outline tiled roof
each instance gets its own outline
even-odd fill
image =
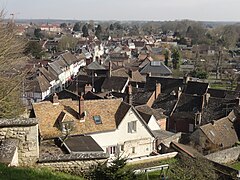
[[[106,68],[99,64],[98,61],[93,61],[93,62],[89,64],[86,68],[89,70],[106,70]]]
[[[173,109],[176,103],[178,98],[176,96],[168,94],[161,93],[158,97],[154,102],[152,106],[155,109],[160,108],[165,110],[165,115],[169,116]]]
[[[54,81],[52,80],[56,80],[59,78],[57,76],[50,71],[49,72],[46,68],[42,67],[40,68],[39,69],[39,70],[49,82]]]
[[[25,91],[28,92],[37,92],[39,93],[47,91],[51,86],[49,82],[45,77],[41,75],[42,76],[38,76],[32,80],[26,80],[26,84],[27,84],[25,88]]]
[[[161,92],[166,93],[164,94],[169,94],[174,90],[176,93],[179,89],[179,86],[182,90],[183,88],[183,79],[174,78],[160,77],[148,77],[146,80],[146,90],[153,91],[154,91],[156,87],[156,83],[161,83]]]
[[[137,106],[135,107],[138,112],[141,112],[149,115],[153,115],[156,119],[156,120],[167,117],[163,114],[164,110],[159,108],[160,109],[154,109],[146,105],[139,105],[141,106]]]
[[[200,112],[202,111],[203,99],[203,97],[202,96],[192,95],[182,93],[180,97],[177,105],[175,109],[175,112],[191,112],[195,113]]]
[[[147,103],[151,97],[155,92],[153,91],[141,91],[139,92],[133,93],[133,105],[135,106],[147,104]]]
[[[172,73],[172,71],[165,65],[160,61],[151,61],[153,62],[149,62],[140,72],[142,74],[146,74],[150,73],[154,76],[170,76]]]
[[[240,91],[234,91],[219,89],[214,89],[208,88],[208,93],[209,93],[211,97],[222,98],[226,98],[231,99],[239,97],[239,95]]]
[[[188,81],[186,88],[185,90],[184,88],[184,93],[189,94],[195,95],[194,94],[198,95],[202,95],[206,93],[208,89],[208,83],[196,82],[192,81]]]
[[[127,77],[131,80],[129,81],[138,82],[144,82],[145,80],[143,76],[138,72],[140,71],[135,70],[137,71],[133,71],[125,68],[120,68],[112,71],[112,76],[125,77]]]
[[[119,107],[115,115],[116,123],[117,128],[121,122],[131,107],[132,106],[124,102],[122,102]]]
[[[200,127],[200,128],[212,143],[221,147],[230,147],[235,144],[238,140],[238,138],[232,122],[231,121],[228,117],[224,117],[224,118],[217,120]]]
[[[68,65],[70,65],[76,63],[78,60],[74,55],[69,52],[66,52],[66,53],[59,55],[64,59],[65,63],[66,61]]]
[[[110,77],[105,79],[102,85],[102,89],[111,91],[112,90],[116,91],[120,91],[124,90],[124,89],[126,86],[129,80],[127,77],[122,77],[112,76]]]
[[[39,124],[40,134],[43,138],[48,138],[57,137],[62,135],[61,131],[57,122],[57,120],[62,111],[65,110],[74,117],[73,119],[74,127],[70,134],[85,134],[97,132],[116,130],[116,114],[123,99],[115,99],[93,100],[84,100],[84,111],[86,111],[85,122],[81,122],[76,116],[79,111],[79,101],[73,101],[69,99],[59,100],[59,105],[54,105],[49,101],[45,101],[33,104],[33,109],[36,116],[39,120]],[[101,118],[102,124],[95,124],[94,119],[93,121],[93,116],[100,116]]]
[[[80,97],[78,97],[80,96],[66,89],[65,89],[61,91],[57,93],[56,93],[58,97],[58,99],[66,99],[79,100]],[[44,101],[52,101],[53,97],[54,94],[51,94],[51,95],[44,99]]]
[[[238,105],[238,100],[234,99],[219,98],[213,97],[209,97],[208,103],[206,107],[204,108],[202,116],[202,124],[205,124],[210,122],[210,121],[219,119],[227,116],[233,109],[235,107]]]

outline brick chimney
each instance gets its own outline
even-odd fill
[[[155,95],[155,99],[157,99],[158,95],[161,94],[161,84],[160,83],[156,83]]]
[[[128,102],[131,106],[133,102],[132,103],[133,99],[132,90],[132,86],[130,83],[128,86]]]
[[[53,99],[53,105],[58,105],[59,103],[58,95],[55,93],[54,92]]]
[[[130,78],[134,78],[133,77],[132,74],[133,76],[133,71],[130,69],[129,68],[128,74]]]
[[[79,119],[82,120],[83,120],[85,115],[84,112],[84,100],[82,95],[81,94],[79,101]]]

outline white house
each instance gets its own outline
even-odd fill
[[[123,112],[124,108],[126,113],[122,117],[118,117],[120,122],[117,122],[117,127],[114,131],[89,134],[104,150],[110,154],[110,157],[114,157],[119,154],[126,157],[131,158],[144,156],[148,155],[153,151],[155,147],[155,143],[153,134],[137,111],[136,112],[135,108],[126,103],[122,102],[118,110],[117,115],[119,111]]]
[[[63,136],[66,132],[70,132],[70,135],[78,135],[82,134],[91,136],[101,147],[106,152],[112,157],[119,155],[119,154],[129,158],[139,157],[148,155],[155,150],[155,139],[153,133],[133,106],[126,103],[121,99],[111,99],[89,100],[85,100],[81,97],[80,101],[75,101],[67,99],[59,100],[57,96],[55,95],[52,102],[46,101],[33,104],[33,109],[36,116],[39,120],[40,135],[43,139]]]

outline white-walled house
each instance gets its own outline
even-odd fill
[[[34,113],[39,120],[40,136],[44,139],[63,136],[66,131],[66,127],[71,127],[70,134],[73,135],[78,135],[82,134],[90,136],[98,143],[105,152],[109,153],[111,158],[115,157],[119,154],[128,158],[140,157],[150,155],[155,149],[155,138],[151,130],[133,106],[126,103],[121,99],[111,99],[89,100],[84,100],[82,97],[79,101],[75,101],[67,99],[59,100],[56,96],[52,103],[51,101],[46,101],[33,104]]]
[[[118,111],[122,111],[122,109],[128,109],[126,113],[120,121],[117,127],[114,131],[108,132],[104,132],[89,134],[106,152],[110,154],[110,158],[119,154],[125,157],[131,158],[144,156],[148,155],[153,151],[155,147],[155,143],[153,134],[137,111],[133,107],[123,102],[120,106]]]

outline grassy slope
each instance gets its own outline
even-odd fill
[[[39,168],[38,169],[34,168],[27,168],[11,167],[7,167],[4,165],[0,164],[0,180],[42,180],[83,180],[83,178],[62,173],[56,172],[50,171],[52,170]]]

